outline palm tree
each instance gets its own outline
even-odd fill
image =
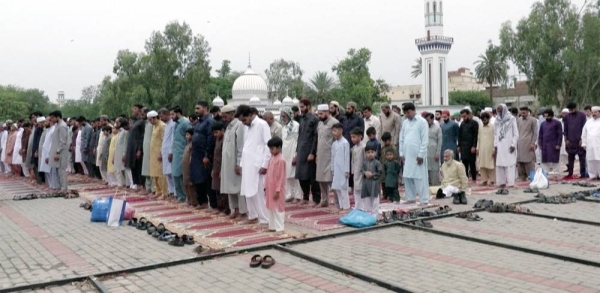
[[[422,57],[420,57],[415,59],[415,64],[411,67],[412,69],[411,76],[414,78],[416,78],[422,74]]]
[[[331,90],[335,88],[336,84],[335,78],[331,76],[326,72],[320,71],[315,73],[315,74],[310,80],[310,84],[311,88],[315,91],[316,98],[316,102],[319,103],[326,100],[327,95]]]
[[[491,41],[488,41],[488,47],[485,52],[486,53],[479,56],[479,60],[475,62],[476,66],[475,71],[475,75],[480,82],[486,82],[489,86],[490,103],[493,105],[493,86],[501,83],[506,80],[509,67],[504,56],[500,53],[499,47],[495,46]]]

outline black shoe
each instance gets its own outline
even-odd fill
[[[459,195],[459,200],[460,204],[464,204],[464,205],[468,204],[468,203],[465,192],[460,192]]]
[[[461,194],[455,193],[453,195],[453,204],[461,204],[460,195]]]

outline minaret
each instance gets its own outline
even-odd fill
[[[424,0],[426,38],[415,39],[415,43],[422,56],[422,75],[424,79],[421,93],[422,105],[427,106],[448,105],[448,91],[447,56],[453,44],[453,38],[444,36],[443,33],[443,0]]]
[[[64,106],[65,102],[65,95],[64,91],[60,91],[58,92],[57,103],[59,107],[60,107]]]

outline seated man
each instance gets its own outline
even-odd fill
[[[444,163],[441,167],[442,179],[441,186],[434,186],[430,187],[430,192],[436,195],[437,199],[452,195],[454,197],[453,204],[467,204],[466,196],[464,191],[468,188],[468,179],[466,176],[465,168],[463,164],[454,160],[454,152],[451,150],[445,150],[443,154]]]

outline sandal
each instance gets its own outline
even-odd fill
[[[144,217],[142,217],[137,224],[137,229],[142,230],[144,230],[145,229],[148,222],[146,218]]]
[[[263,260],[261,256],[262,255],[257,254],[255,255],[253,255],[250,261],[250,267],[254,268],[257,267],[261,266]],[[202,249],[200,249],[201,251],[203,248],[202,246],[198,247]],[[197,252],[200,253],[202,252]]]
[[[168,243],[170,245],[178,247],[183,247],[184,245],[184,244],[179,236],[175,236],[175,237],[171,239]]]
[[[504,189],[500,188],[502,189],[498,189],[495,194],[499,195],[503,193]]]
[[[153,233],[157,231],[157,228],[150,223],[151,224],[147,227],[146,231],[148,235],[152,235]]]
[[[383,218],[382,219],[384,223],[390,223],[392,220],[388,217],[388,213],[387,212],[383,212],[382,215]]]
[[[457,214],[456,217],[459,218],[467,218],[470,213],[471,212],[461,212]]]
[[[509,190],[507,189],[502,189],[501,194],[504,195],[508,195],[509,194]]]
[[[158,240],[161,241],[167,241],[177,236],[169,231],[166,231],[158,237]]]
[[[473,213],[469,213],[466,219],[468,220],[466,221],[480,221],[484,218],[479,217],[478,215]]]
[[[539,192],[537,188],[527,188],[522,192],[527,193],[537,193]]]
[[[268,269],[274,265],[275,263],[275,262],[274,258],[269,255],[265,255],[262,259],[261,267],[264,269]]]
[[[479,209],[483,207],[483,203],[484,204],[486,200],[485,199],[481,199],[479,200],[475,203],[474,208],[475,208]],[[497,192],[496,194],[498,194]]]
[[[136,227],[137,225],[137,218],[133,217],[128,223],[129,226]]]
[[[182,237],[182,240],[184,244],[190,245],[194,245],[195,243],[193,236],[189,235],[185,235],[185,233]]]

